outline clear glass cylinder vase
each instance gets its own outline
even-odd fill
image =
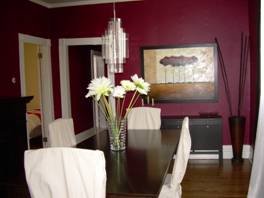
[[[123,119],[119,121],[115,120],[111,121],[108,122],[108,128],[110,148],[113,151],[120,151],[125,150],[126,146],[126,134],[127,130],[126,125],[126,119]]]

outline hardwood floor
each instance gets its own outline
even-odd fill
[[[247,194],[251,168],[251,164],[248,160],[244,160],[243,164],[239,165],[232,165],[231,160],[223,160],[223,164],[219,166],[218,160],[190,160],[188,164],[187,170],[184,178],[182,183],[183,193],[182,198],[245,198]],[[15,178],[15,182],[0,182],[0,198],[30,198],[27,188],[26,184],[22,178],[24,177],[22,176]]]
[[[190,160],[187,169],[185,176],[182,183],[183,194],[182,195],[183,198],[233,198],[244,198],[247,196],[247,192],[249,183],[251,168],[251,164],[249,160],[244,160],[243,164],[232,164],[231,160],[223,160],[223,164],[220,166],[217,160]]]

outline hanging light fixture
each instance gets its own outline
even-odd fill
[[[108,69],[113,73],[122,73],[123,71],[123,65],[125,62],[126,58],[128,58],[128,41],[127,34],[126,34],[121,26],[121,20],[120,18],[116,18],[115,5],[115,1],[113,4],[113,13],[114,17],[108,22],[108,27],[105,33],[102,37],[102,55],[105,60],[106,64],[108,65]]]

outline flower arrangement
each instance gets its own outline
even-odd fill
[[[141,95],[147,95],[150,90],[150,85],[147,81],[146,83],[143,78],[139,78],[137,74],[134,74],[131,78],[131,80],[121,80],[120,85],[114,86],[109,79],[105,77],[101,77],[93,79],[87,88],[89,90],[85,97],[92,97],[98,104],[100,109],[103,113],[111,129],[111,134],[117,146],[116,150],[120,150],[120,130],[123,126],[122,122],[125,122],[128,114],[132,108],[136,103],[138,99]],[[116,106],[115,111],[111,104],[108,98],[111,96],[116,98]],[[125,105],[127,98],[127,92],[134,92],[131,97],[126,108]]]

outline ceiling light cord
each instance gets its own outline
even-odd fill
[[[114,19],[116,19],[116,12],[115,8],[116,0],[113,2],[113,11]]]

